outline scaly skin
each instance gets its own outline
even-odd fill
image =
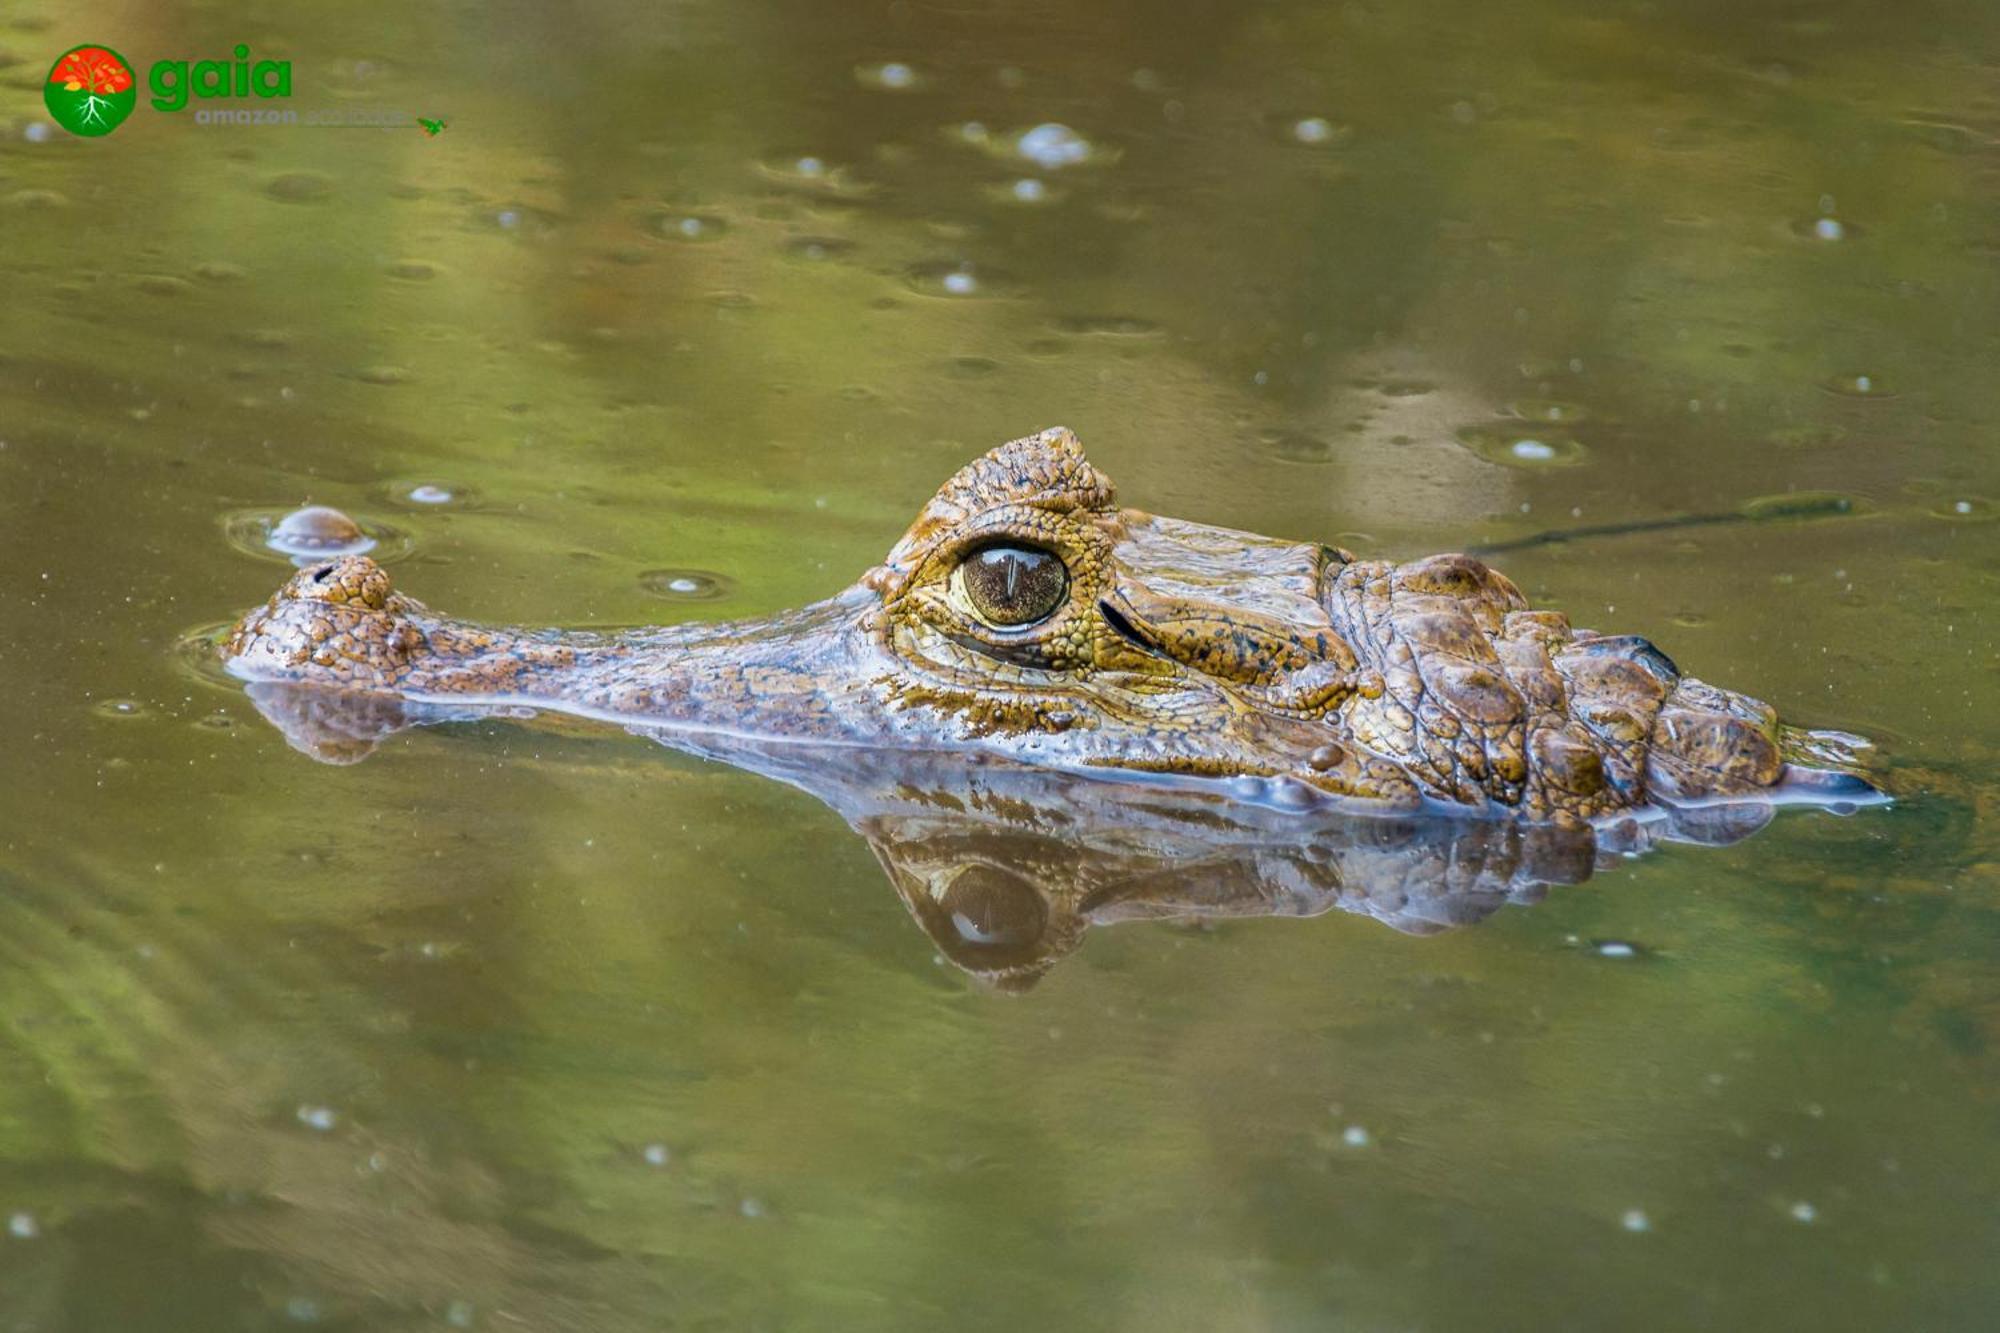
[[[1228,791],[1271,803],[1310,805],[1323,798],[1374,810],[1431,806],[1573,825],[1656,804],[1770,800],[1798,787],[1836,795],[1869,791],[1859,778],[1786,763],[1787,736],[1769,705],[1686,677],[1645,639],[1574,631],[1561,613],[1531,610],[1510,580],[1465,555],[1439,555],[1403,565],[1125,510],[1066,429],[1006,443],[966,467],[941,489],[882,563],[841,596],[770,620],[606,634],[491,629],[442,618],[393,588],[386,572],[363,556],[308,566],[236,626],[222,650],[230,670],[247,680],[329,686],[442,707],[524,705],[609,719],[727,759],[732,737],[745,746],[790,740],[911,752],[983,753],[1035,765],[1176,779],[1228,779]],[[998,627],[968,597],[958,566],[995,542],[1060,557],[1068,586],[1053,611],[1028,626]]]

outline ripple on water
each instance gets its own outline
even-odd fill
[[[1303,431],[1272,429],[1261,432],[1258,437],[1260,451],[1268,456],[1287,463],[1318,465],[1332,462],[1336,455],[1335,445],[1323,437]]]
[[[92,706],[91,711],[98,716],[115,719],[136,718],[145,715],[148,710],[144,704],[137,700],[128,698],[113,698],[99,701]]]
[[[1977,152],[1993,144],[1994,140],[1950,119],[1916,116],[1896,122],[1911,137],[1939,151],[1956,155]]]
[[[1084,336],[1145,339],[1159,337],[1163,332],[1161,326],[1154,322],[1137,316],[1121,315],[1084,315],[1061,317],[1054,321],[1054,327],[1064,333]]]
[[[1996,516],[1996,506],[1991,500],[1975,496],[1957,496],[1949,499],[1930,510],[1932,516],[1956,522],[1991,522]]]
[[[177,639],[171,653],[172,664],[187,678],[211,686],[218,686],[234,691],[239,683],[225,669],[219,649],[235,626],[234,620],[206,623],[187,630]],[[269,555],[268,550],[258,554]]]
[[[1895,398],[1897,392],[1879,376],[1865,372],[1836,374],[1822,381],[1820,387],[1826,391],[1843,397],[1873,399]]]
[[[397,478],[380,484],[374,492],[388,503],[404,508],[420,511],[469,508],[478,498],[470,487],[433,477],[423,478]]]
[[[857,66],[854,71],[857,81],[865,87],[888,92],[906,92],[920,89],[929,81],[910,64],[900,61],[889,61]]]
[[[378,560],[394,559],[408,553],[410,540],[396,528],[370,521],[361,523],[336,509],[315,505],[292,510],[262,509],[240,510],[224,516],[221,524],[232,548],[260,558],[279,558],[298,565],[335,555],[373,554]]]
[[[841,199],[863,197],[872,192],[873,187],[855,179],[848,169],[810,152],[798,153],[775,153],[760,159],[756,165],[757,172],[771,183],[794,190]]]
[[[990,271],[976,268],[970,263],[945,261],[914,266],[906,272],[905,283],[912,290],[925,295],[963,299],[999,295],[1000,281],[998,276]]]
[[[729,221],[719,216],[670,210],[655,214],[649,221],[649,228],[653,233],[672,240],[691,242],[708,242],[722,239],[730,229]]]
[[[483,202],[476,205],[468,216],[466,224],[470,229],[528,236],[544,235],[554,230],[560,219],[556,213],[515,202],[501,203]]]
[[[426,260],[410,258],[395,261],[386,266],[385,271],[389,276],[405,281],[414,282],[429,281],[438,275],[438,265]]]
[[[288,203],[313,203],[327,198],[333,191],[332,179],[323,173],[308,171],[282,173],[265,183],[264,192],[269,198]]]
[[[727,597],[734,589],[733,581],[720,574],[694,569],[657,569],[642,572],[637,581],[645,591],[668,600],[681,601],[712,601]]]
[[[806,261],[819,262],[837,260],[853,252],[856,247],[854,242],[844,238],[829,236],[806,236],[794,238],[786,243],[785,250],[789,256]]]
[[[1490,462],[1517,468],[1530,469],[1575,466],[1588,460],[1588,449],[1573,437],[1562,431],[1529,427],[1513,422],[1461,428],[1455,437],[1471,451]]]
[[[45,189],[29,188],[15,191],[7,195],[5,201],[11,208],[32,211],[59,209],[68,206],[70,199],[59,192]]]
[[[218,283],[226,283],[239,281],[248,277],[248,270],[242,266],[228,261],[211,260],[197,264],[193,270],[196,276],[206,281]]]
[[[1521,399],[1509,405],[1509,412],[1525,421],[1566,425],[1574,424],[1586,420],[1590,415],[1588,409],[1580,404],[1550,399]]]
[[[1311,148],[1335,148],[1344,146],[1352,140],[1353,130],[1351,126],[1312,112],[1291,111],[1274,113],[1264,118],[1267,129],[1282,141]]]
[[[164,274],[146,274],[137,276],[133,281],[135,287],[150,296],[176,297],[186,295],[194,290],[193,284],[182,278]]]

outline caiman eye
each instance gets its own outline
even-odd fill
[[[1068,590],[1068,571],[1059,556],[1039,548],[1008,544],[992,544],[977,549],[963,558],[955,573],[967,600],[980,617],[996,628],[1020,628],[1044,620],[1063,604]]]

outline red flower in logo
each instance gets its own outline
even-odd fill
[[[104,47],[79,47],[66,54],[51,72],[48,82],[61,85],[69,92],[87,91],[99,95],[122,93],[133,85],[130,72],[118,57]]]

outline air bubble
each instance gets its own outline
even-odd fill
[[[1862,228],[1851,222],[1833,216],[1823,208],[1818,214],[1794,221],[1790,226],[1791,233],[1800,239],[1823,244],[1831,244],[1854,240],[1862,234]]]
[[[669,600],[684,601],[708,601],[723,598],[733,591],[733,582],[719,574],[693,569],[656,569],[641,573],[638,582],[645,591]]]
[[[1074,130],[1059,123],[1050,122],[1036,126],[1020,135],[1015,144],[1016,152],[1046,169],[1053,170],[1084,163],[1092,156],[1092,145]]]
[[[1525,430],[1516,425],[1504,424],[1468,427],[1456,432],[1456,438],[1470,450],[1488,461],[1514,467],[1537,468],[1573,466],[1586,461],[1589,452],[1581,443],[1564,433],[1541,430]]]
[[[884,91],[899,92],[911,91],[922,86],[924,82],[923,76],[910,65],[899,60],[857,67],[855,73],[856,79],[865,86]]]
[[[906,276],[907,286],[921,294],[959,299],[995,295],[996,275],[965,262],[944,262],[917,266],[911,269]]]
[[[338,1114],[330,1108],[301,1103],[296,1110],[296,1118],[301,1124],[320,1132],[327,1132],[335,1128],[338,1122]]]
[[[1981,522],[1990,521],[1996,517],[1996,507],[1992,501],[1979,497],[1958,497],[1938,506],[1931,511],[1933,516],[1958,522]]]
[[[712,215],[669,212],[657,216],[653,221],[654,230],[666,239],[694,242],[706,242],[721,239],[730,228],[726,219]]]
[[[476,493],[469,487],[443,478],[418,476],[392,479],[380,484],[373,493],[385,501],[400,508],[416,511],[433,511],[441,509],[461,509],[470,506],[476,500]]]
[[[1877,399],[1894,397],[1896,392],[1878,376],[1871,373],[1859,372],[1833,376],[1823,381],[1821,387],[1832,393],[1848,397]]]
[[[326,506],[308,506],[284,515],[271,529],[265,544],[287,555],[336,555],[359,554],[375,544],[356,522],[340,511]]]
[[[394,559],[410,550],[407,537],[394,528],[373,522],[361,523],[337,509],[316,505],[288,511],[266,509],[239,511],[223,516],[222,525],[230,546],[245,553],[267,558],[277,556],[298,565],[327,557],[369,553],[381,560]]]

